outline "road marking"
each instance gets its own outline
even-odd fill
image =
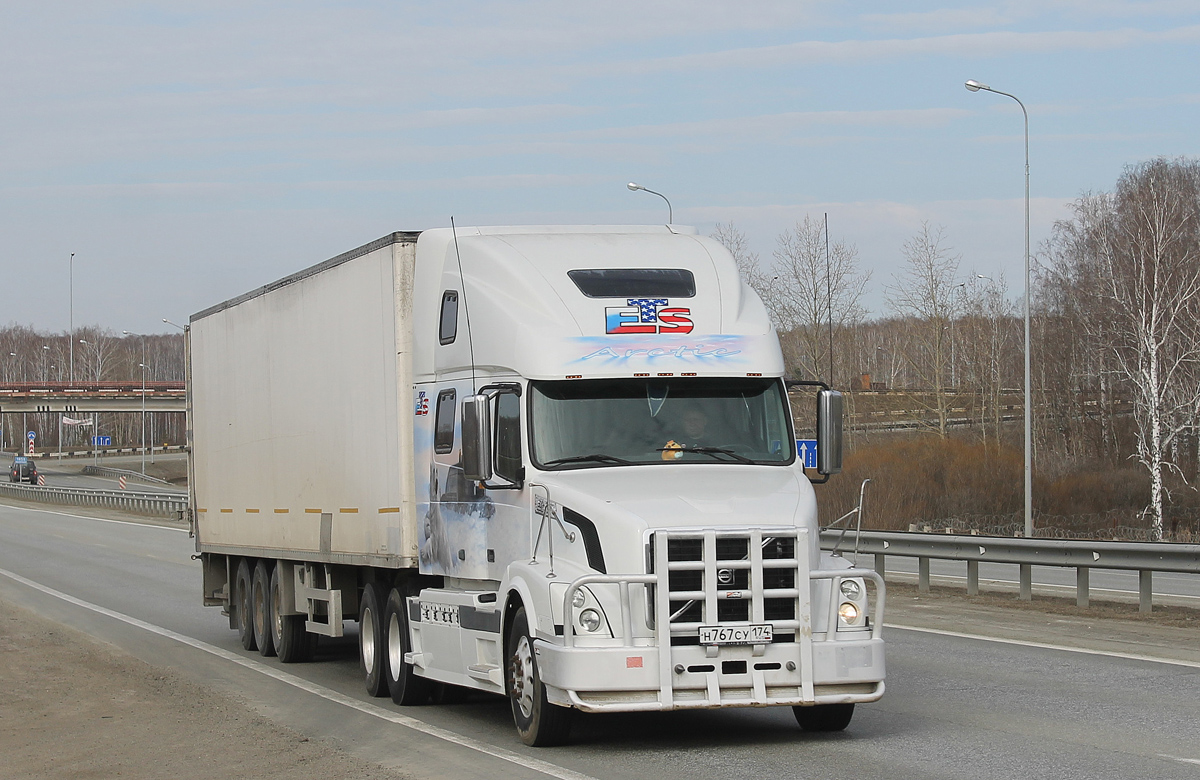
[[[1113,651],[1107,651],[996,637],[889,623],[885,622],[884,627],[890,628],[959,638],[963,638],[1035,648],[1069,652],[1181,666],[1200,669],[1200,662],[1164,658]]]
[[[179,633],[71,596],[1,568],[0,574],[24,585],[61,600],[181,643],[252,670],[299,689],[360,712],[493,757],[498,758],[561,780],[597,780],[592,777],[541,760],[525,757],[499,747],[493,746],[419,720],[383,709],[293,675]]]
[[[1200,765],[1200,759],[1194,759],[1178,757],[1167,754],[1159,754],[1159,757],[1183,763],[1196,765]]]
[[[181,528],[141,522],[116,520],[91,516],[87,516],[36,508],[3,504],[3,508],[25,511],[36,512],[53,515],[108,523],[119,524],[141,527],[147,527],[180,532],[188,532],[189,528]]]

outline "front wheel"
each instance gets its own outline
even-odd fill
[[[506,687],[510,701],[516,728],[521,739],[526,745],[544,747],[564,744],[569,738],[572,710],[549,703],[539,674],[534,642],[530,632],[524,607],[519,607],[515,613],[506,645]]]
[[[793,710],[798,724],[804,731],[821,732],[832,732],[844,730],[850,724],[854,710],[854,703],[846,704],[833,704],[810,706],[794,706]]]

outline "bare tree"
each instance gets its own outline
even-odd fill
[[[866,313],[860,303],[871,273],[859,271],[857,260],[857,248],[840,240],[829,244],[823,224],[806,215],[793,229],[778,236],[773,275],[765,302],[780,332],[784,354],[796,368],[810,376],[821,376],[832,360],[829,350],[829,327],[849,335]]]
[[[920,231],[902,246],[906,266],[894,276],[895,285],[886,288],[885,296],[891,309],[906,325],[906,337],[901,347],[907,364],[920,384],[933,391],[933,402],[927,406],[936,413],[938,435],[946,437],[949,408],[946,391],[953,357],[952,326],[961,309],[963,284],[957,278],[960,257],[944,244],[943,230],[923,223]]]

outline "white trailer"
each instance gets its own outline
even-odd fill
[[[734,261],[720,244],[679,226],[611,227],[442,228],[391,235],[192,316],[188,334],[192,521],[204,573],[204,603],[223,607],[245,647],[290,663],[309,657],[317,635],[341,636],[345,621],[356,621],[367,691],[407,706],[448,699],[468,688],[508,696],[519,735],[529,745],[565,742],[573,713],[790,705],[806,730],[841,730],[849,723],[855,703],[876,701],[884,692],[883,580],[819,549],[814,482],[840,469],[840,395],[826,389],[816,394],[820,462],[806,471],[798,451],[778,340],[759,299],[739,278]]]

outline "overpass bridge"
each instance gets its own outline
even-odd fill
[[[19,413],[61,413],[68,414],[106,412],[186,412],[186,389],[182,381],[162,382],[120,381],[92,382],[78,382],[34,382],[0,383],[0,414]]]

